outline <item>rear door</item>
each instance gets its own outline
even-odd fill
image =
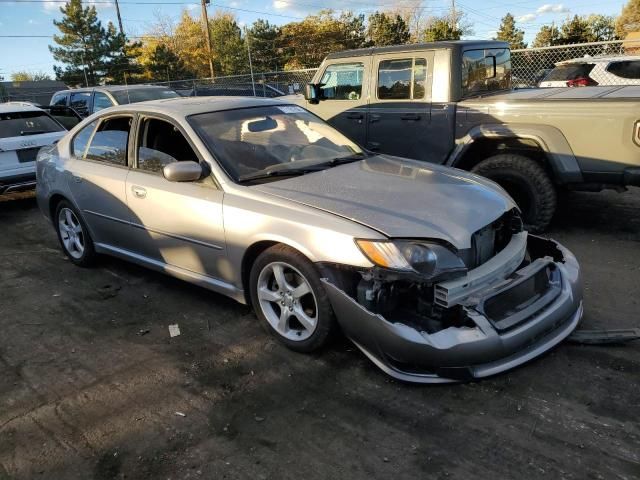
[[[67,181],[75,203],[79,207],[92,235],[94,241],[99,247],[130,250],[132,245],[131,237],[130,214],[127,204],[126,179],[129,172],[128,161],[128,142],[134,116],[130,114],[117,114],[103,117],[90,123],[76,134],[71,143],[71,153],[73,160],[69,168],[70,175]]]
[[[367,56],[362,58],[349,58],[326,66],[320,81],[323,100],[314,105],[308,104],[307,108],[325,120],[359,145],[364,146],[366,141],[367,127],[368,91],[369,85],[367,80],[370,69],[371,57]]]
[[[374,151],[409,158],[424,160],[429,160],[429,138],[427,134],[430,122],[431,108],[431,91],[433,64],[433,52],[411,52],[389,55],[377,55],[373,57],[373,65],[371,77],[371,98],[369,106],[369,123],[366,147]]]

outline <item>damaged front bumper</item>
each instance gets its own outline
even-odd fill
[[[571,252],[555,242],[523,233],[525,242],[518,247],[516,238],[500,258],[469,272],[463,281],[444,282],[435,286],[435,301],[446,306],[461,305],[469,321],[467,326],[449,327],[431,334],[397,320],[390,322],[379,314],[372,313],[328,280],[323,279],[336,316],[346,335],[377,365],[388,374],[400,380],[423,383],[441,383],[479,379],[511,369],[540,355],[564,340],[577,326],[582,316],[582,287],[578,263]],[[531,262],[517,270],[521,263],[528,243]]]

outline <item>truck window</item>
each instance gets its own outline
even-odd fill
[[[70,106],[80,114],[80,115],[85,116],[89,115],[89,105],[91,98],[91,92],[77,92],[71,94]]]
[[[381,61],[378,70],[378,99],[384,100],[389,99],[399,100],[400,99],[424,99],[426,78],[426,59],[420,58],[409,58],[407,59],[394,59]]]
[[[323,98],[327,100],[360,100],[362,93],[362,85],[364,69],[363,63],[359,63],[339,64],[329,65],[322,76],[321,83],[321,89]]]
[[[510,88],[511,80],[511,62],[509,49],[488,49],[486,50],[470,50],[463,52],[462,61],[462,90],[463,96],[467,96],[483,92],[501,90]]]
[[[110,107],[114,105],[110,98],[104,93],[100,92],[95,92],[94,96],[93,109],[94,113],[100,110]]]
[[[52,98],[50,102],[50,105],[57,106],[66,106],[67,98],[67,94],[63,92],[64,93],[56,93]]]

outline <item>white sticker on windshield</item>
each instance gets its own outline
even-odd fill
[[[277,108],[286,114],[299,113],[304,113],[304,109],[298,106],[279,106]]]

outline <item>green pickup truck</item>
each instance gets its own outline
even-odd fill
[[[305,89],[305,94],[289,98],[328,121],[358,143],[372,151],[448,165],[477,173],[496,181],[510,194],[521,208],[525,224],[530,231],[542,231],[547,227],[556,208],[559,189],[598,191],[605,188],[623,189],[630,185],[640,186],[640,86],[590,87],[511,90],[511,53],[506,43],[497,41],[451,41],[354,50],[331,54],[322,63],[312,82]]]

